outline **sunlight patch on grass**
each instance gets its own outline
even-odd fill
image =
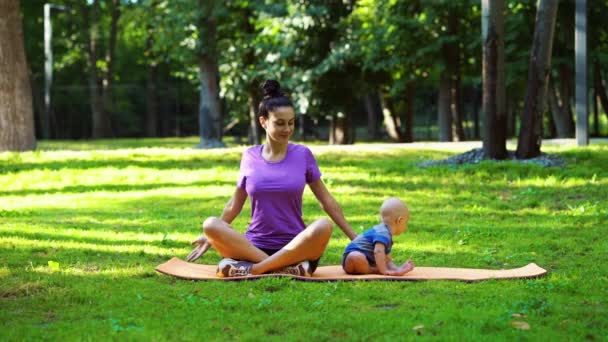
[[[608,179],[600,179],[595,173],[591,178],[587,179],[575,177],[569,177],[565,179],[559,179],[554,176],[519,179],[514,180],[511,185],[517,187],[523,188],[526,187],[533,187],[550,188],[554,187],[567,188],[584,186],[589,185],[595,185],[599,186],[604,185],[608,185]]]
[[[124,191],[141,188],[165,188],[189,186],[207,186],[216,183],[224,183],[227,176],[236,179],[238,172],[233,170],[227,170],[220,168],[216,168],[196,170],[173,169],[159,170],[131,166],[124,169],[105,167],[84,170],[76,169],[47,170],[43,169],[37,169],[21,172],[17,174],[0,175],[0,187],[4,193],[17,192],[27,189],[26,193],[38,192],[42,193],[46,190],[52,193],[59,192],[84,192],[97,190]]]
[[[25,267],[26,271],[48,276],[53,275],[58,273],[62,275],[73,276],[96,277],[105,278],[126,277],[130,278],[139,277],[143,275],[149,275],[152,271],[150,268],[142,266],[121,267],[111,266],[105,268],[101,268],[79,264],[73,265],[65,265],[59,264],[58,268],[53,268],[46,265],[29,265]]]
[[[0,248],[5,249],[48,249],[60,249],[65,252],[67,250],[74,250],[82,252],[107,252],[119,254],[121,253],[145,255],[148,254],[169,257],[176,253],[173,249],[151,245],[138,244],[109,245],[93,243],[87,243],[71,241],[45,240],[31,239],[15,237],[0,237]]]
[[[4,196],[0,201],[0,208],[7,210],[17,210],[22,209],[27,212],[33,213],[38,209],[80,209],[78,210],[101,208],[105,211],[112,208],[120,209],[119,212],[126,210],[141,199],[150,199],[155,196],[165,199],[163,200],[174,198],[183,203],[189,203],[194,204],[202,200],[209,199],[216,199],[223,194],[228,197],[234,189],[234,186],[225,186],[186,187],[170,188],[160,188],[143,191],[129,191],[123,192],[101,191],[93,191],[89,193],[47,194],[20,196]]]
[[[113,243],[120,242],[125,243],[129,242],[138,243],[163,243],[170,241],[187,245],[192,238],[192,233],[182,233],[173,231],[160,233],[148,234],[141,232],[132,232],[130,231],[122,232],[118,229],[109,231],[103,230],[83,230],[70,228],[68,229],[56,228],[56,226],[50,226],[47,228],[33,226],[25,227],[14,226],[9,228],[0,227],[0,239],[4,236],[9,236],[26,239],[43,239],[48,241],[67,240],[91,240],[92,243],[101,243],[108,242]]]

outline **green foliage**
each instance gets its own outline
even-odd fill
[[[236,118],[246,122],[249,112],[248,101],[259,94],[256,87],[265,78],[279,79],[292,95],[298,112],[320,118],[340,112],[353,116],[360,111],[362,96],[379,89],[393,97],[396,108],[402,108],[406,86],[414,80],[417,85],[417,116],[425,117],[425,126],[435,120],[434,101],[438,80],[447,63],[443,51],[446,44],[456,44],[460,49],[460,76],[465,87],[479,86],[481,81],[481,12],[479,1],[361,0],[357,1],[293,0],[274,1],[258,0],[202,1],[180,0],[122,1],[116,57],[114,84],[141,89],[137,95],[120,91],[115,94],[117,126],[127,127],[119,133],[126,135],[142,135],[146,107],[145,94],[150,66],[158,66],[158,88],[181,93],[177,95],[160,94],[164,106],[171,108],[174,102],[183,101],[183,113],[171,113],[196,126],[199,79],[199,58],[202,53],[215,53],[219,63],[221,97],[226,103],[226,123]],[[90,19],[91,1],[59,0],[53,3],[68,6],[67,11],[53,11],[54,37],[54,101],[59,128],[81,121],[90,126],[87,90],[87,42],[92,24],[98,25],[100,60],[96,67],[102,71],[108,67],[104,58],[107,50],[110,18],[109,1],[100,1],[100,19],[97,24]],[[506,74],[510,107],[517,113],[523,104],[536,10],[535,2],[508,0],[506,4]],[[21,1],[26,49],[33,75],[35,110],[40,113],[43,79],[42,8],[44,0]],[[557,76],[560,66],[573,70],[573,16],[574,0],[560,2],[553,56],[553,74]],[[608,11],[607,1],[589,1],[589,60],[608,66],[608,34],[605,28]],[[217,26],[217,42],[207,42],[198,35],[207,29],[206,20],[213,20]],[[457,33],[448,32],[447,23],[450,17],[457,17]],[[69,131],[62,136],[87,137]],[[183,128],[177,132],[192,133]]]
[[[156,273],[153,267],[173,256],[186,256],[205,216],[218,215],[233,192],[242,147],[208,151],[190,149],[198,139],[177,139],[104,140],[89,142],[42,142],[39,152],[0,154],[0,309],[1,340],[66,340],[107,339],[148,340],[248,339],[313,340],[413,339],[420,336],[443,340],[556,340],[601,339],[608,336],[605,257],[608,246],[603,236],[608,212],[606,201],[608,197],[608,145],[593,145],[587,148],[545,147],[546,152],[555,153],[568,160],[564,168],[547,168],[503,162],[484,162],[475,166],[417,168],[420,161],[446,157],[455,152],[396,148],[380,144],[333,148],[312,145],[328,188],[341,205],[349,222],[358,233],[376,222],[379,204],[386,196],[399,196],[409,204],[412,214],[408,232],[395,238],[393,257],[398,261],[411,257],[418,266],[510,268],[534,262],[550,271],[539,279],[479,282],[472,284],[450,281],[309,283],[278,279],[242,282],[195,282],[179,280]],[[321,265],[338,264],[347,239],[336,227]],[[325,215],[308,189],[304,197],[304,220],[308,222]],[[233,224],[242,233],[248,223],[249,203]],[[219,255],[211,249],[201,262],[218,263]],[[530,330],[519,330],[519,320],[529,324]]]

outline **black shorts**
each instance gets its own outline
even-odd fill
[[[319,264],[320,258],[319,258],[315,260],[309,260],[310,271],[312,275],[313,272],[314,273]],[[274,249],[269,249],[257,247],[259,249],[266,253],[269,256],[274,254],[280,250]]]

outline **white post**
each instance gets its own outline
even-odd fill
[[[587,82],[588,82],[587,71],[587,0],[576,0],[575,29],[575,58],[576,88],[575,92],[576,114],[576,138],[578,146],[586,146],[589,144],[588,123],[588,91]]]
[[[44,70],[44,113],[42,113],[42,135],[43,139],[48,139],[50,135],[51,99],[51,92],[53,68],[52,39],[51,9],[65,10],[66,7],[59,5],[55,5],[47,3],[43,5],[44,13],[44,53],[45,57]]]

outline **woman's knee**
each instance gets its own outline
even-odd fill
[[[213,236],[220,232],[224,224],[224,222],[220,219],[216,217],[208,217],[203,223],[202,225],[203,233],[208,236]]]
[[[326,218],[321,218],[315,221],[316,230],[317,234],[320,234],[329,238],[331,236],[333,228],[333,222]]]

